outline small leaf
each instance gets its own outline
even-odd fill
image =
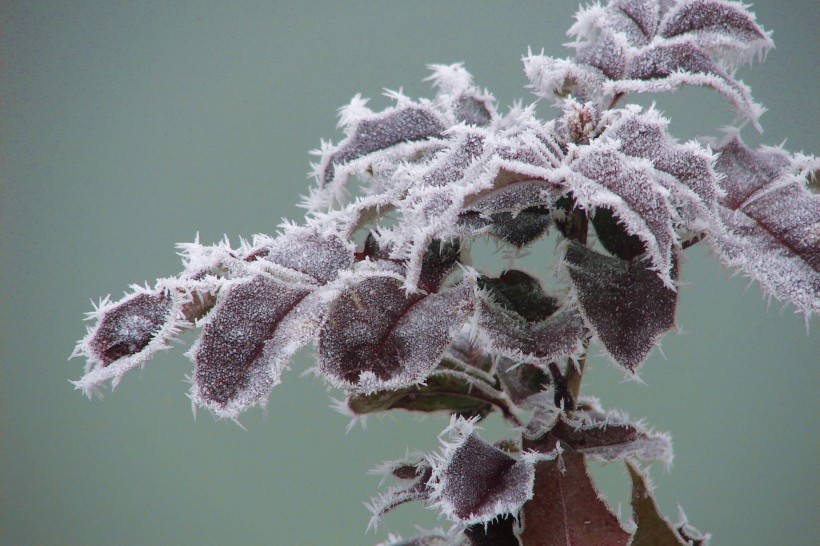
[[[143,365],[159,351],[170,348],[170,344],[182,330],[192,325],[186,320],[185,311],[189,311],[192,319],[199,308],[203,313],[207,306],[203,298],[200,308],[193,304],[198,296],[178,291],[172,280],[168,283],[158,282],[154,289],[133,286],[134,291],[115,303],[111,302],[106,297],[93,312],[88,314],[88,319],[97,319],[97,323],[77,345],[71,357],[86,356],[87,362],[84,376],[73,384],[82,391],[89,397],[103,384],[110,381],[113,388],[118,384],[126,372]]]
[[[699,42],[708,44],[707,39],[725,47],[727,41],[745,43],[747,48],[751,45],[766,50],[772,47],[768,33],[758,26],[752,13],[748,12],[743,5],[721,0],[695,0],[687,2],[679,2],[675,9],[667,15],[660,31],[661,35],[667,39],[690,33],[696,33]]]
[[[368,277],[347,289],[332,303],[319,337],[320,373],[335,386],[353,392],[367,394],[386,389],[402,388],[422,382],[437,365],[445,350],[472,311],[471,288],[463,286],[427,296],[419,294],[406,294],[402,282],[395,277],[376,275]]]
[[[440,136],[446,128],[437,113],[427,106],[415,104],[409,104],[390,109],[378,114],[364,111],[350,119],[349,136],[325,156],[320,167],[322,173],[320,182],[323,186],[328,185],[334,178],[335,168],[360,157],[404,142],[422,140]]]
[[[631,462],[626,463],[632,482],[632,498],[633,518],[638,527],[630,546],[692,546],[692,542],[683,538],[679,532],[673,527],[667,519],[662,516],[656,502],[648,485],[646,476]]]
[[[517,460],[503,451],[483,441],[474,434],[472,422],[453,417],[450,427],[443,432],[450,438],[444,442],[444,452],[435,460],[430,486],[433,492],[430,498],[445,516],[454,521],[469,524],[480,524],[492,521],[501,516],[517,513],[522,504],[532,497],[533,467],[529,462]]]
[[[556,460],[540,461],[535,464],[535,480],[532,499],[523,505],[520,518],[522,530],[519,534],[522,544],[529,546],[582,546],[593,545],[626,546],[630,541],[631,536],[622,527],[596,489],[588,475],[583,455],[571,448],[564,448]]]
[[[226,282],[219,294],[216,305],[203,323],[201,335],[189,353],[196,366],[191,396],[195,402],[210,409],[220,417],[236,418],[239,412],[255,405],[265,405],[271,389],[279,383],[282,370],[297,348],[310,340],[311,335],[299,335],[299,329],[292,321],[299,323],[310,322],[310,314],[315,311],[314,306],[299,306],[310,293],[309,289],[291,285],[265,275],[258,275],[249,279],[239,279]]]
[[[604,413],[595,401],[591,408],[588,400],[582,399],[578,405],[578,409],[559,414],[554,417],[550,414],[540,413],[534,416],[525,433],[525,449],[547,454],[551,452],[559,441],[561,446],[568,446],[590,458],[605,461],[621,460],[629,457],[647,461],[660,461],[670,465],[672,458],[671,440],[667,434],[653,432],[649,430],[640,422],[630,422],[622,413],[614,411]]]
[[[636,371],[663,334],[673,327],[677,302],[677,292],[667,287],[659,277],[640,261],[630,262],[603,255],[571,241],[567,245],[564,259],[572,286],[577,296],[579,307],[587,325],[596,335],[614,361],[632,372]],[[671,275],[673,279],[677,278],[677,266],[673,265]]]

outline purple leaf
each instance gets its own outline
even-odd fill
[[[73,384],[89,397],[103,384],[110,381],[114,388],[127,371],[143,365],[159,351],[170,348],[170,343],[182,329],[191,327],[184,314],[184,306],[193,303],[195,295],[182,296],[172,284],[166,286],[159,282],[154,290],[133,285],[133,292],[114,304],[106,298],[94,311],[88,314],[88,319],[97,319],[97,323],[77,345],[71,357],[85,356],[87,360],[85,375]]]
[[[601,33],[596,41],[580,47],[577,52],[576,59],[580,62],[597,68],[607,77],[611,79],[618,79],[623,75],[626,65],[626,54],[627,46],[624,42],[624,38],[605,29]]]
[[[626,546],[632,537],[622,527],[596,489],[588,475],[583,455],[567,446],[556,460],[540,461],[535,464],[535,481],[533,487],[533,498],[522,507],[520,520],[523,529],[518,536],[526,546],[582,546],[593,545]]]
[[[602,343],[604,349],[615,362],[632,372],[636,371],[663,334],[674,326],[677,297],[677,292],[664,284],[662,280],[641,261],[627,261],[603,255],[571,241],[567,245],[564,260],[579,307],[587,325]],[[673,263],[671,274],[672,279],[677,279],[677,266]]]
[[[560,441],[560,446],[569,446],[589,458],[606,461],[634,458],[647,461],[661,461],[668,465],[672,459],[672,451],[671,440],[667,434],[653,432],[649,430],[640,422],[630,422],[624,414],[614,411],[605,413],[595,400],[582,399],[577,409],[565,413],[536,415],[528,426],[525,434],[526,442],[525,449],[549,454]]]
[[[687,2],[681,1],[665,18],[659,34],[666,38],[672,38],[693,32],[701,45],[726,45],[738,42],[748,47],[753,46],[766,50],[772,47],[768,33],[758,26],[752,13],[746,10],[742,4],[720,0],[696,0]]]
[[[571,165],[573,172],[566,176],[567,184],[577,205],[586,210],[601,208],[610,208],[629,233],[636,235],[644,244],[652,267],[666,284],[671,286],[670,272],[672,256],[671,247],[676,238],[672,223],[673,212],[668,201],[669,191],[655,181],[656,174],[651,166],[636,160],[619,152],[612,141],[597,139],[593,145],[579,147],[578,157]]]
[[[639,32],[627,32],[627,36],[633,37],[633,42],[642,45],[649,43],[654,37],[657,30],[659,19],[659,10],[658,3],[653,0],[616,0],[612,4],[626,16],[630,23],[632,23]]]
[[[807,315],[820,313],[820,195],[810,192],[807,187],[807,170],[816,169],[816,159],[792,157],[780,150],[765,148],[755,151],[749,150],[738,138],[732,138],[719,148],[721,155],[715,166],[716,170],[725,176],[722,181],[727,194],[721,201],[721,215],[725,230],[718,230],[713,239],[714,245],[726,265],[738,268],[760,283],[766,293],[791,303]]]
[[[557,200],[560,191],[558,187],[539,180],[522,180],[488,190],[470,198],[459,216],[460,223],[474,230],[483,230],[520,248],[532,242],[545,233],[551,222],[549,207]]]
[[[517,362],[545,365],[551,361],[561,358],[577,356],[580,350],[581,340],[586,334],[581,318],[574,309],[561,309],[542,321],[528,322],[517,312],[492,301],[490,296],[484,296],[480,298],[478,322],[479,333],[487,349]]]
[[[429,484],[433,492],[430,498],[446,518],[469,525],[489,522],[508,514],[516,514],[524,502],[532,497],[533,467],[531,463],[517,460],[503,451],[483,441],[474,434],[472,422],[453,417],[450,427],[443,432],[450,437],[444,444],[444,450],[434,463],[433,473]]]
[[[410,104],[389,109],[377,115],[369,111],[357,112],[355,116],[349,116],[348,137],[325,155],[320,165],[322,187],[333,182],[336,167],[366,155],[401,143],[427,139],[440,136],[446,128],[439,115],[426,105]],[[363,103],[358,98],[354,100],[354,105],[364,109]],[[357,100],[361,105],[355,105]]]
[[[322,235],[313,230],[292,228],[284,235],[274,240],[270,246],[260,249],[252,255],[256,259],[265,259],[294,271],[308,275],[320,284],[324,284],[337,278],[340,271],[346,270],[352,266],[354,256],[351,245],[335,235]]]
[[[240,279],[226,282],[219,294],[216,306],[203,322],[201,335],[189,353],[196,365],[191,397],[198,404],[207,407],[220,417],[236,418],[239,412],[255,405],[265,405],[270,389],[280,382],[281,371],[297,348],[310,340],[318,324],[315,315],[315,303],[310,298],[304,305],[300,305],[310,293],[309,289],[291,285],[265,275],[258,275],[249,279]]]
[[[392,276],[375,275],[366,278],[342,292],[331,305],[319,337],[320,373],[334,386],[358,393],[371,393],[379,390],[401,388],[422,382],[437,365],[444,351],[472,311],[472,289],[464,285],[433,295],[406,294],[402,281]]]
[[[732,105],[742,118],[751,120],[760,131],[757,119],[764,111],[761,106],[753,101],[747,86],[733,77],[717,65],[705,51],[691,42],[667,44],[663,43],[645,48],[631,60],[622,80],[613,82],[612,86],[616,93],[653,93],[674,91],[684,85],[708,87],[723,95]]]

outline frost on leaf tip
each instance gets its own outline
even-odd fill
[[[739,269],[758,282],[766,293],[791,303],[806,315],[820,314],[820,196],[808,189],[808,171],[816,170],[820,162],[812,158],[796,158],[781,150],[762,148],[753,152],[736,137],[731,137],[717,148],[721,155],[715,165],[715,170],[723,175],[721,182],[727,194],[721,200],[720,214],[723,225],[716,232],[712,242],[725,264]]]
[[[217,416],[235,418],[239,412],[256,405],[265,405],[271,388],[279,383],[282,370],[299,345],[310,341],[309,337],[300,335],[298,322],[316,320],[299,312],[299,304],[310,294],[310,290],[293,286],[265,275],[258,275],[248,279],[238,279],[225,283],[213,310],[203,322],[201,335],[189,353],[196,365],[191,396],[195,402],[212,410]]]
[[[472,287],[460,286],[430,295],[407,294],[401,281],[392,276],[374,275],[366,278],[344,290],[331,305],[319,336],[319,372],[333,385],[353,392],[366,393],[409,386],[423,381],[435,367],[443,353],[472,311]]]
[[[603,255],[574,242],[568,242],[563,260],[578,301],[578,305],[587,325],[601,342],[605,351],[617,363],[632,372],[636,371],[663,334],[674,326],[677,298],[677,291],[665,285],[663,281],[641,261],[627,261]],[[670,274],[672,279],[677,279],[677,265],[674,261]]]
[[[430,485],[432,489],[430,499],[443,515],[452,521],[468,524],[486,523],[508,514],[516,515],[522,504],[532,497],[533,469],[531,462],[518,460],[501,450],[483,441],[475,434],[472,422],[457,418],[453,418],[449,427],[442,434],[448,437],[443,441],[443,452],[435,457]]]
[[[72,356],[85,356],[87,360],[86,374],[73,384],[90,396],[100,386],[109,381],[116,386],[126,372],[144,364],[159,351],[170,347],[170,343],[182,329],[191,325],[184,317],[182,308],[187,299],[172,287],[158,283],[157,288],[151,289],[135,286],[133,292],[114,304],[106,298],[88,318],[97,318],[97,323],[78,344]]]

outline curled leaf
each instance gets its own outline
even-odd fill
[[[155,289],[133,286],[133,292],[117,302],[110,302],[107,297],[87,318],[97,320],[96,324],[78,344],[72,356],[86,356],[87,362],[84,376],[74,383],[75,387],[83,390],[89,397],[103,384],[110,381],[115,387],[127,371],[143,365],[159,351],[170,348],[170,342],[174,340],[181,330],[190,326],[184,315],[185,306],[194,311],[192,304],[194,295],[177,290],[173,283],[167,285],[159,281]]]

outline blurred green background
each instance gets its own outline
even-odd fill
[[[383,108],[382,88],[402,88],[411,96],[428,96],[425,64],[464,61],[479,85],[489,87],[504,108],[519,97],[529,101],[520,59],[529,46],[560,57],[576,5],[569,1],[463,2],[213,2],[9,1],[2,4],[2,111],[0,359],[0,544],[140,544],[376,544],[390,531],[412,535],[415,525],[436,526],[435,516],[413,505],[396,510],[377,534],[364,535],[368,514],[361,503],[378,491],[378,479],[364,472],[385,459],[401,457],[408,448],[433,449],[445,419],[395,415],[345,433],[346,418],[329,410],[329,395],[319,379],[299,377],[312,363],[310,351],[302,352],[271,398],[267,413],[252,411],[242,419],[248,431],[201,413],[194,423],[183,379],[193,368],[179,347],[129,375],[115,393],[89,403],[67,382],[80,376],[83,362],[65,360],[85,330],[82,317],[94,299],[180,270],[173,243],[200,237],[205,242],[275,231],[282,218],[300,219],[295,204],[307,188],[308,154],[323,138],[337,140],[335,110],[359,91]],[[593,357],[583,391],[673,434],[677,454],[671,473],[655,466],[653,476],[662,509],[674,517],[679,502],[695,525],[714,534],[714,544],[817,544],[818,527],[818,320],[807,335],[802,317],[773,303],[769,311],[758,290],[721,269],[705,248],[694,248],[685,266],[679,322],[684,334],[668,336],[640,373],[646,385],[628,382],[601,356]],[[763,116],[764,137],[745,129],[747,142],[786,143],[789,149],[818,153],[818,18],[813,0],[757,4],[758,21],[775,32],[776,47],[765,64],[740,73],[770,112]],[[682,139],[711,133],[734,118],[721,98],[700,89],[659,98],[658,106],[672,118],[672,131]],[[595,469],[613,505],[628,513],[626,474],[616,465]],[[543,272],[552,242],[537,245],[529,267]],[[488,420],[485,435],[491,440],[505,433],[499,421]]]

